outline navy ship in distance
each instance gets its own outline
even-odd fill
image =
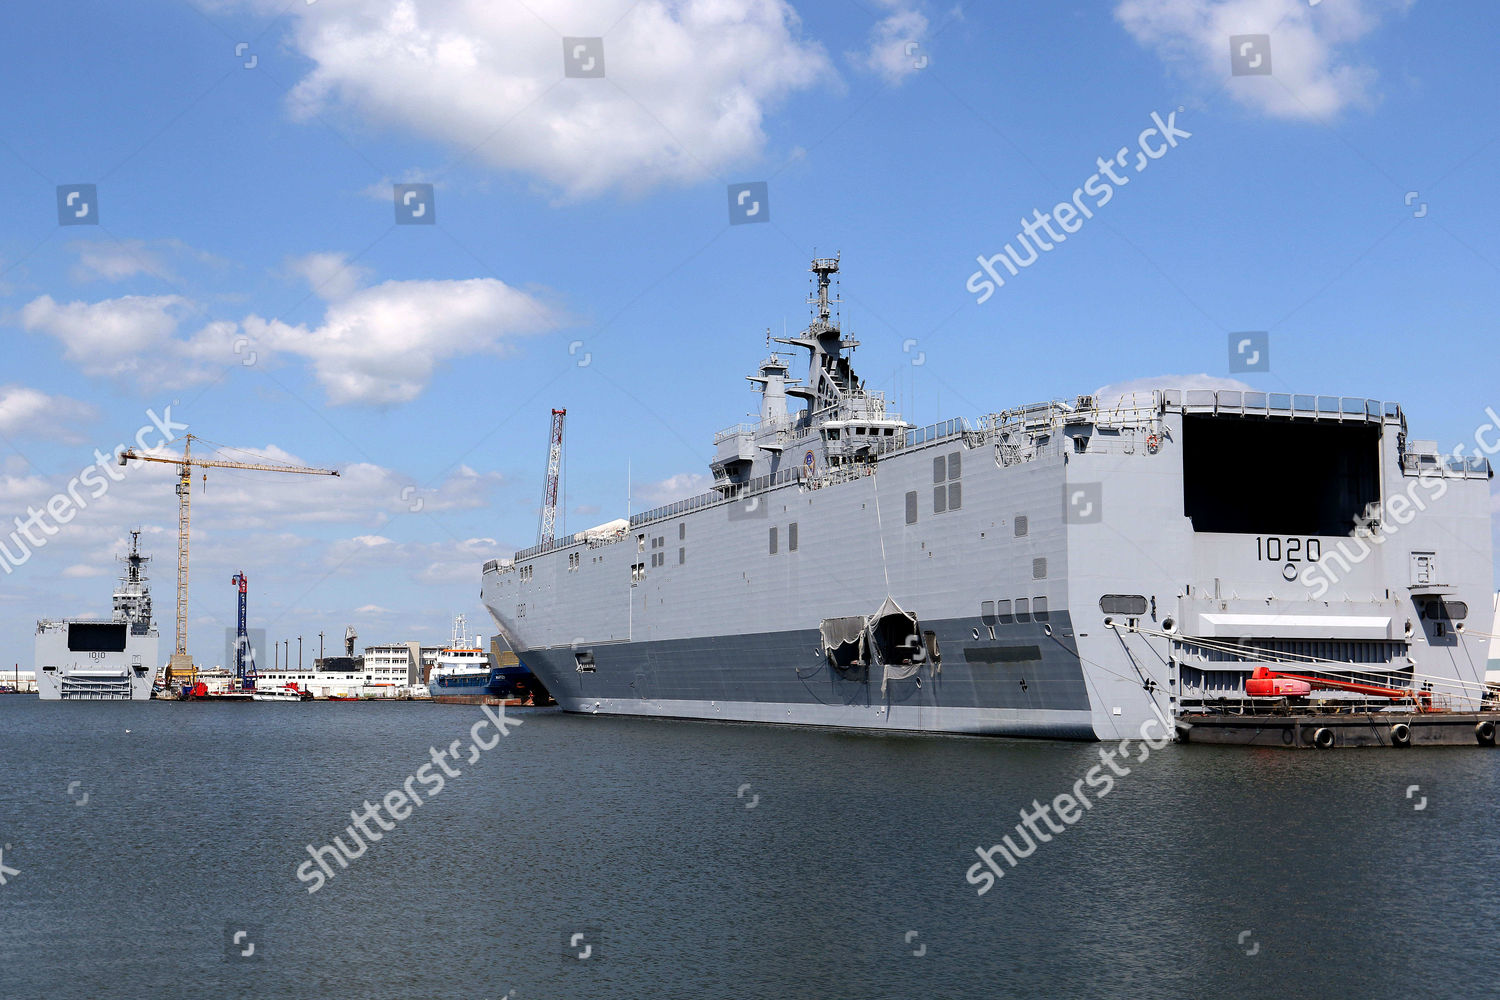
[[[749,379],[760,398],[760,420],[717,433],[711,491],[484,564],[481,596],[505,640],[567,711],[925,732],[1096,739],[1132,738],[1153,720],[1170,729],[1182,715],[1252,705],[1244,686],[1258,666],[1297,663],[1301,671],[1427,690],[1453,709],[1478,709],[1484,687],[1485,653],[1470,648],[1458,624],[1492,606],[1488,462],[1442,458],[1435,444],[1410,439],[1401,406],[1367,398],[1198,389],[1160,389],[1108,399],[1085,395],[914,427],[858,377],[829,292],[840,259],[814,259],[813,319],[799,335],[777,341],[806,354],[806,379],[793,379],[787,358],[772,352]]]
[[[39,700],[149,700],[158,669],[158,633],[153,620],[152,603],[145,567],[151,557],[141,554],[139,543],[140,530],[133,530],[121,580],[114,592],[111,617],[38,621],[35,640],[35,676]]]

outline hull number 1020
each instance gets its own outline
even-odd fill
[[[1317,538],[1308,538],[1271,536],[1261,537],[1257,536],[1256,540],[1257,548],[1257,559],[1261,561],[1298,563],[1296,562],[1318,562],[1321,557],[1321,541]]]

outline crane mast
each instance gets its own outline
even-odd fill
[[[238,609],[235,654],[235,669],[236,677],[242,690],[246,688],[246,652],[248,645],[247,616],[247,600],[248,578],[242,571],[232,577],[232,584],[238,586]],[[251,667],[253,671],[253,660]]]
[[[561,463],[565,409],[552,409],[551,428],[549,442],[549,455],[538,544],[550,544],[555,538],[558,495]]]
[[[191,446],[193,438],[190,434],[185,438],[183,460],[179,468],[179,480],[176,486],[176,491],[179,501],[178,524],[178,553],[175,640],[174,653],[171,659],[168,676],[169,681],[173,671],[184,669],[189,673],[193,673],[191,660],[186,651],[189,563],[189,548],[191,493]],[[120,465],[126,464],[126,454],[121,453]]]
[[[189,433],[185,438],[182,457],[149,455],[130,449],[121,450],[117,464],[125,467],[130,460],[162,463],[176,466],[178,470],[177,494],[178,498],[178,574],[175,647],[168,668],[168,680],[177,675],[193,676],[194,670],[192,659],[186,650],[189,566],[189,548],[192,472],[194,468],[224,468],[315,475],[338,476],[338,471],[300,466],[193,459],[191,450],[195,435]],[[244,591],[241,595],[241,632],[243,636]],[[237,654],[237,669],[241,664],[241,656]]]

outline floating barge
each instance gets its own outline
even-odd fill
[[[516,707],[530,704],[529,699],[525,700],[514,697],[507,698],[490,695],[435,695],[430,701],[441,704],[460,704]]]
[[[1394,747],[1471,746],[1494,747],[1500,724],[1500,712],[1310,712],[1306,713],[1187,715],[1179,717],[1177,734],[1180,742],[1222,745],[1283,747],[1294,749],[1325,749],[1363,747]]]

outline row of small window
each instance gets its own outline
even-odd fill
[[[578,570],[581,565],[581,553],[574,552],[569,555],[568,569],[570,572]]]
[[[519,579],[522,581],[526,581],[532,579],[534,567],[530,565],[520,567],[519,572]]]
[[[861,425],[857,425],[848,429],[852,435],[867,436],[882,436],[890,437],[894,435],[894,429],[890,427],[873,427],[867,428]],[[828,440],[838,440],[840,436],[840,428],[828,428],[825,433]]]
[[[1029,599],[1007,599],[995,601],[983,601],[981,605],[981,617],[986,625],[1036,621],[1044,622],[1050,620],[1049,603],[1047,597],[1037,597]]]
[[[797,551],[799,540],[798,522],[792,522],[787,525],[786,539],[788,552]],[[769,553],[775,555],[778,551],[778,539],[779,535],[777,526],[771,526],[769,530]]]

